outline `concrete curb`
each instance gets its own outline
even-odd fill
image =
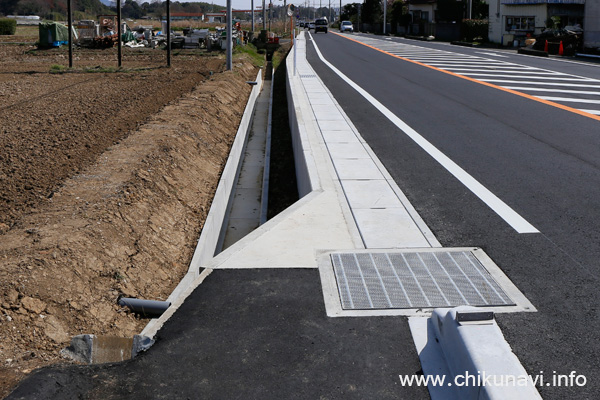
[[[548,53],[547,52],[531,49],[523,48],[519,48],[517,52],[519,53],[517,54],[522,54],[526,55],[542,57],[549,57]]]

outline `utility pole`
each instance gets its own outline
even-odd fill
[[[117,31],[118,39],[118,67],[121,68],[122,64],[122,34],[121,13],[121,0],[117,0],[117,21],[118,27]]]
[[[287,12],[284,12],[284,33],[287,33],[287,16],[288,18],[287,11],[287,7],[286,0],[284,0],[284,10]]]
[[[73,68],[73,45],[72,28],[73,30],[72,23],[72,0],[68,0],[67,6],[68,6],[68,31],[69,53],[69,68]]]
[[[251,0],[251,30],[253,33],[255,29],[255,25],[254,0]]]
[[[166,23],[167,33],[167,66],[170,67],[171,65],[171,36],[170,15],[170,0],[166,0],[166,5],[167,9],[166,11],[167,19]]]
[[[384,4],[384,8],[383,23],[383,32],[384,36],[386,34],[387,20],[387,0],[383,0]]]
[[[226,21],[226,38],[227,42],[226,49],[227,54],[226,57],[226,70],[232,70],[232,0],[227,0]]]

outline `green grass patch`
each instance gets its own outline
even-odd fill
[[[67,67],[57,64],[53,64],[52,66],[51,64],[50,71],[52,73],[62,73],[66,71]]]
[[[274,53],[272,57],[272,65],[275,70],[277,70],[280,65],[285,59],[291,47],[291,42],[280,46]]]
[[[259,67],[263,67],[265,63],[265,59],[264,55],[258,53],[257,49],[254,45],[250,43],[244,46],[235,46],[233,50],[233,56],[240,55],[245,55],[249,56],[255,66]]]

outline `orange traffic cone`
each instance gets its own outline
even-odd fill
[[[548,42],[547,40],[545,41],[544,52],[546,52],[547,54],[548,50]]]
[[[558,54],[562,56],[563,54],[564,56],[564,50],[563,43],[564,42],[560,41],[559,49],[559,53]]]

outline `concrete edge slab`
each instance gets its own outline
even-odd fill
[[[417,248],[395,249],[383,249],[317,250],[317,262],[320,275],[327,315],[331,317],[362,317],[385,316],[408,316],[417,317],[428,316],[433,313],[434,308],[396,309],[352,310],[343,310],[339,294],[336,279],[330,257],[332,253],[344,252],[355,253],[427,252],[452,251],[469,251],[475,256],[514,302],[516,306],[486,307],[476,307],[480,311],[492,311],[498,313],[525,312],[537,312],[536,308],[532,304],[518,289],[494,262],[480,248],[466,247],[464,248]]]
[[[266,222],[237,242],[205,263],[203,267],[212,269],[231,268],[236,268],[235,266],[227,266],[227,262],[234,255],[243,251],[250,246],[252,246],[257,239],[270,230],[276,229],[279,224],[287,220],[290,216],[310,203],[316,198],[322,194],[323,190],[314,190],[271,219]],[[306,266],[300,266],[298,267],[306,268]]]
[[[139,335],[153,339],[158,331],[179,308],[193,291],[212,273],[212,269],[204,269],[195,279],[191,279],[192,275],[188,274],[180,283],[170,297],[171,305],[159,318],[152,319],[145,327]],[[173,294],[177,292],[175,296]]]

